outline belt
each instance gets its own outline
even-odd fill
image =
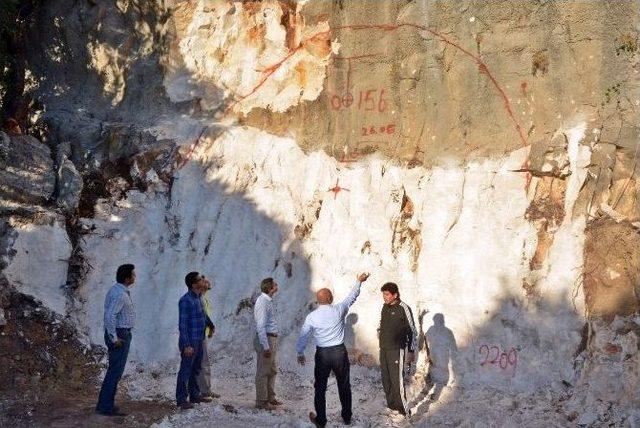
[[[129,331],[132,329],[130,328],[120,327],[116,327],[116,330],[124,330]]]
[[[266,335],[269,337],[276,337],[277,339],[278,335],[279,334],[273,333],[267,333]]]
[[[318,346],[315,347],[319,350],[323,350],[337,348],[346,348],[344,344],[345,343],[341,343],[341,344],[329,346],[324,347]]]

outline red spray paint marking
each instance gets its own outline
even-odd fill
[[[269,78],[274,73],[288,60],[296,53],[305,46],[307,42],[314,40],[323,36],[331,34],[331,30],[320,32],[300,42],[300,43],[296,48],[292,50],[283,58],[279,61],[263,70],[262,73],[263,75],[257,85],[253,87],[249,93],[242,95],[225,109],[225,114],[229,111],[237,104],[255,93]]]
[[[500,366],[500,369],[505,370],[510,366],[512,366],[514,370],[514,374],[517,367],[517,350],[512,347],[509,351],[503,350],[502,353],[499,346],[483,344],[479,348],[479,355],[483,354],[484,360],[479,364],[482,366],[489,364]],[[495,356],[493,354],[495,350]]]
[[[210,127],[206,126],[201,130],[201,131],[198,137],[189,150],[183,159],[177,164],[177,168],[178,170],[184,167],[186,164],[191,158],[196,149],[200,143],[202,139],[203,136],[208,129]]]
[[[365,58],[369,58],[379,56],[383,54],[377,53],[375,54],[369,54],[353,56],[344,57],[336,56],[333,57],[333,60],[346,60],[348,65],[347,71],[346,86],[346,92],[349,93],[350,84],[350,80],[352,68],[352,60],[355,60]]]
[[[519,136],[522,146],[527,146],[527,141],[523,129],[515,117],[511,104],[505,92],[499,84],[484,61],[478,56],[469,51],[440,33],[423,25],[402,22],[397,24],[384,24],[350,25],[340,26],[324,31],[318,33],[304,40],[294,49],[279,61],[265,69],[262,77],[258,83],[250,92],[236,100],[227,107],[226,112],[242,101],[256,92],[269,78],[276,71],[289,59],[309,42],[323,36],[331,35],[333,31],[340,30],[350,30],[354,31],[365,30],[370,30],[393,31],[405,27],[413,28],[428,32],[445,43],[452,46],[460,51],[473,60],[478,66],[480,73],[488,77],[502,99],[504,107]],[[526,189],[528,189],[531,179],[531,174],[527,171],[526,178]],[[523,166],[525,170],[529,164],[528,159]]]
[[[334,193],[334,199],[336,199],[339,192],[344,190],[345,191],[350,191],[349,189],[340,187],[339,184],[339,179],[337,179],[334,187],[327,190]]]

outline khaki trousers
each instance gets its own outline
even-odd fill
[[[257,356],[257,364],[255,381],[256,389],[256,405],[263,405],[276,398],[274,388],[277,371],[276,363],[277,349],[277,338],[269,336],[267,337],[271,353],[271,358],[266,358],[263,354],[264,350],[256,335],[254,339],[254,346]]]
[[[203,354],[201,367],[197,377],[198,386],[202,395],[211,395],[211,366],[210,364],[208,348],[209,344],[206,338],[203,342]]]

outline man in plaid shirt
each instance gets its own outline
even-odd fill
[[[177,380],[176,395],[177,404],[182,410],[193,408],[193,403],[208,402],[212,401],[211,397],[203,397],[199,389],[197,379],[201,367],[203,355],[203,343],[205,336],[205,328],[207,324],[207,319],[200,296],[206,285],[204,278],[197,272],[191,272],[184,278],[189,291],[182,296],[179,302],[179,347],[181,355],[181,362]]]

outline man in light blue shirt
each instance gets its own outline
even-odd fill
[[[326,288],[319,290],[316,295],[319,307],[306,316],[296,347],[299,364],[304,365],[306,361],[304,353],[310,334],[313,335],[316,346],[314,375],[315,379],[314,386],[314,401],[315,413],[311,412],[309,416],[311,421],[318,427],[324,427],[327,421],[326,416],[326,392],[329,375],[333,371],[336,377],[340,401],[342,408],[341,416],[346,425],[351,423],[352,412],[351,408],[350,367],[347,351],[344,342],[345,319],[350,307],[356,300],[360,292],[361,283],[367,280],[369,274],[363,273],[358,276],[357,282],[347,297],[339,303],[333,304],[333,296],[330,290]]]
[[[134,308],[129,289],[134,284],[136,277],[134,264],[125,264],[118,267],[116,277],[117,283],[111,287],[105,298],[104,313],[104,326],[105,330],[104,337],[108,352],[108,367],[99,395],[96,412],[106,416],[125,416],[114,405],[118,383],[124,371],[129,351],[131,340],[131,330],[134,326],[135,318]]]
[[[276,360],[278,330],[276,322],[276,313],[272,298],[278,290],[278,284],[271,278],[264,278],[261,283],[261,294],[257,299],[254,306],[254,319],[256,323],[256,335],[254,338],[254,348],[256,352],[257,360],[256,376],[255,380],[256,388],[256,407],[262,409],[273,410],[283,403],[276,399],[274,388],[277,373]]]

